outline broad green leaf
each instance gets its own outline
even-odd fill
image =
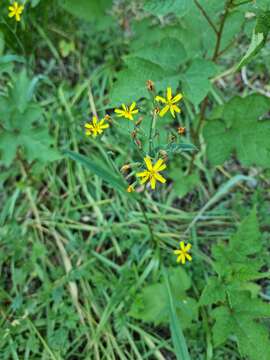
[[[48,133],[48,130],[45,128],[31,128],[26,131],[21,131],[16,133],[7,131],[0,132],[0,146],[1,154],[0,161],[6,166],[10,166],[12,162],[15,157],[17,149],[22,150],[23,154],[29,162],[36,160],[44,163],[57,160],[61,158],[60,154],[57,150],[52,147],[53,140]]]
[[[168,324],[170,319],[168,304],[166,285],[164,279],[160,282],[145,286],[142,290],[136,297],[130,311],[130,315],[136,319],[140,319],[145,322],[151,322],[157,324]],[[168,271],[172,288],[173,296],[175,300],[177,317],[184,328],[189,326],[191,322],[197,315],[197,306],[194,300],[186,295],[185,291],[190,288],[191,282],[185,271],[181,268],[170,268]]]
[[[100,166],[95,159],[90,159],[83,155],[67,150],[65,151],[64,152],[64,156],[65,155],[89,169],[92,173],[100,177],[112,187],[126,194],[127,183],[126,185],[125,182],[118,174],[113,174],[113,170],[109,171],[103,167]]]
[[[187,57],[186,52],[182,44],[177,39],[173,38],[165,38],[160,42],[155,43],[146,46],[135,52],[130,56],[132,62],[132,57],[136,57],[147,60],[155,64],[161,66],[165,70],[176,71],[181,64],[185,63]]]
[[[195,59],[191,65],[182,77],[182,83],[184,96],[185,96],[196,106],[198,106],[202,100],[206,97],[209,91],[211,90],[212,86],[209,78],[215,75],[217,71],[215,64],[209,61],[202,59]]]
[[[221,306],[213,310],[213,315],[216,321],[213,330],[215,346],[222,345],[230,335],[236,336],[239,349],[242,356],[247,356],[250,360],[255,360],[259,359],[268,360],[270,355],[270,343],[267,328],[260,323],[253,321],[261,318],[270,317],[270,305],[257,299],[251,299],[249,295],[244,293],[243,294],[235,293],[235,296],[231,298],[231,303],[230,308],[225,306]]]
[[[184,196],[188,193],[192,191],[195,187],[199,185],[200,179],[199,175],[196,171],[189,175],[185,175],[181,168],[175,166],[170,170],[169,175],[170,177],[173,181],[173,188],[175,192],[179,197],[183,197]]]
[[[224,285],[221,282],[219,278],[215,277],[211,277],[208,281],[201,295],[200,300],[200,305],[209,305],[214,304],[221,301],[224,301],[226,297],[226,293]]]
[[[270,167],[270,147],[269,143],[270,131],[270,120],[263,120],[265,114],[269,111],[270,101],[268,98],[261,95],[250,95],[245,98],[235,97],[222,107],[220,108],[219,115],[220,118],[209,121],[206,126],[203,133],[207,144],[207,155],[210,162],[214,165],[221,165],[228,159],[232,153],[236,153],[239,160],[244,166],[250,166],[254,165],[261,166],[266,168]]]
[[[126,60],[127,69],[122,70],[117,76],[117,80],[110,94],[111,102],[111,106],[116,106],[124,102],[125,103],[131,102],[149,96],[146,86],[146,81],[151,80],[155,82],[155,85],[165,79],[168,79],[168,84],[172,83],[169,79],[171,74],[160,66],[149,61],[137,57],[131,58],[129,56]]]
[[[158,16],[162,16],[166,15],[170,13],[174,13],[180,16],[183,16],[190,8],[190,0],[146,0],[144,6],[145,11],[149,12],[154,15]]]
[[[88,21],[102,20],[106,12],[109,11],[112,5],[112,0],[75,0],[77,1],[69,0],[62,0],[58,3],[67,11],[73,15],[81,19]]]

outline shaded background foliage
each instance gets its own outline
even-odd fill
[[[103,1],[69,0],[62,1],[36,0],[27,2],[20,24],[8,18],[8,7],[1,3],[0,42],[0,189],[0,263],[1,359],[218,359],[270,359],[269,331],[269,130],[269,5],[267,0],[248,1],[188,0]],[[144,204],[147,222],[136,199],[125,192],[126,180],[118,171],[125,164],[142,160],[141,151],[130,134],[134,129],[133,124],[120,120],[99,140],[85,138],[82,127],[91,115],[88,96],[90,87],[98,115],[113,114],[113,108],[123,102],[138,101],[143,120],[136,135],[145,152],[147,147],[151,105],[146,80],[153,80],[157,91],[163,93],[168,85],[184,93],[183,113],[173,122],[169,116],[157,122],[156,151],[165,150],[168,156],[167,186],[145,194]],[[176,266],[173,251],[180,239],[193,243],[193,261],[184,268]],[[179,125],[186,127],[186,136],[180,138],[176,131]],[[149,233],[149,221],[154,235]]]

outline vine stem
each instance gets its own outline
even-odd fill
[[[205,10],[199,2],[198,0],[194,0],[195,5],[196,5],[209,24],[210,26],[214,31],[217,36],[218,36],[218,31],[215,25]]]
[[[214,51],[212,58],[212,61],[215,62],[217,61],[220,55],[220,51],[221,41],[224,29],[225,23],[229,13],[230,8],[233,4],[233,0],[227,0],[223,13],[218,31],[217,32],[217,38]],[[194,134],[194,139],[197,144],[199,141],[199,137],[203,124],[205,120],[205,114],[206,112],[209,99],[207,95],[203,101],[200,112],[199,118],[199,122]],[[196,156],[196,155],[197,154],[193,153],[190,163],[188,171],[188,174],[192,174],[191,173],[193,169]]]

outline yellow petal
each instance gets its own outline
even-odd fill
[[[154,190],[156,186],[156,181],[155,177],[151,177],[150,182],[151,188]]]
[[[167,90],[167,99],[169,102],[172,98],[172,91],[171,87],[168,87]]]
[[[100,129],[105,129],[109,127],[109,124],[103,124],[105,125],[100,125]]]
[[[145,157],[144,159],[146,166],[149,171],[153,171],[151,170],[153,169],[151,159],[149,157]]]
[[[114,112],[118,114],[122,114],[123,112],[123,110],[119,109],[114,109]]]
[[[175,112],[180,113],[181,111],[181,109],[176,105],[174,105],[172,106]]]
[[[126,105],[124,104],[122,104],[122,107],[126,113],[127,110]]]
[[[155,179],[162,183],[165,183],[166,181],[166,180],[163,176],[158,173],[154,173],[156,174],[154,175]]]
[[[9,6],[8,9],[13,12],[14,11],[14,7],[13,6]]]
[[[140,177],[144,177],[149,176],[149,172],[147,171],[142,171],[144,172],[137,173],[136,176]]]
[[[191,255],[187,253],[186,255],[185,253],[185,256],[189,262],[190,261],[192,260],[192,256]]]
[[[11,12],[7,15],[11,18],[15,15],[15,12]]]
[[[132,109],[131,114],[136,114],[140,111],[137,109],[133,110]]]
[[[162,117],[167,113],[170,108],[169,104],[168,106],[167,104],[159,113],[160,117]]]
[[[130,107],[130,111],[132,111],[136,106],[136,102],[133,102]]]
[[[191,244],[187,244],[185,247],[185,251],[189,251],[191,249],[192,245]]]
[[[149,180],[149,175],[141,179],[141,181],[140,181],[142,185]]]
[[[154,170],[157,171],[161,171],[159,170],[162,165],[163,165],[164,161],[163,159],[158,159],[158,160],[153,167]]]
[[[173,104],[180,101],[183,97],[184,96],[180,93],[178,94],[172,99],[171,103]]]
[[[170,110],[171,114],[175,119],[175,115],[173,106],[170,106]]]
[[[85,132],[86,136],[91,136],[92,132],[91,134],[91,131],[88,130]]]
[[[177,255],[182,253],[181,250],[174,250],[174,254],[176,254]]]
[[[182,264],[184,265],[186,261],[186,259],[184,255],[182,255]]]
[[[156,101],[161,102],[165,104],[167,103],[167,100],[164,98],[160,96],[156,96],[155,99]]]
[[[180,247],[184,252],[185,250],[185,245],[184,241],[181,241],[180,243]]]
[[[93,125],[96,125],[97,123],[97,117],[95,116],[93,116],[92,121]]]

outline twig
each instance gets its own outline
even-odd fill
[[[194,0],[194,2],[198,8],[209,24],[210,26],[214,31],[217,36],[218,36],[218,31],[215,25],[212,21],[211,19],[205,10],[197,0]]]

